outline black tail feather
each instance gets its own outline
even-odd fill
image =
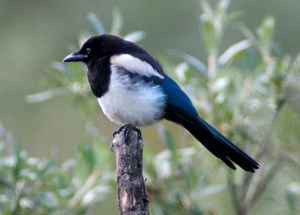
[[[187,116],[179,111],[174,109],[171,111],[167,111],[165,117],[167,119],[182,125],[213,154],[220,159],[231,168],[235,170],[236,169],[233,162],[240,166],[243,170],[250,172],[255,172],[255,169],[259,169],[259,164],[253,159],[240,149],[236,146],[228,139],[214,128],[205,121],[205,120],[198,116],[196,117],[191,117]]]

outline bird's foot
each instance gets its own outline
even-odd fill
[[[136,127],[132,127],[132,131],[133,129],[136,133],[137,131],[138,137],[138,139],[141,139],[142,135],[140,129]]]
[[[118,129],[114,131],[113,130],[112,136],[114,137],[118,134],[122,132],[126,127],[131,126],[131,124],[125,124]]]
[[[131,125],[132,124],[126,124],[122,126],[118,129],[114,131],[113,131],[112,135],[114,139],[116,135],[120,133],[127,127]],[[114,151],[115,146],[113,141],[110,148],[112,152],[113,151]],[[126,141],[126,135],[125,137],[125,143]],[[128,128],[126,129],[128,130]],[[126,132],[128,133],[128,131]]]
[[[130,136],[129,137],[130,130],[133,130],[137,132],[138,136],[138,138],[141,138],[141,131],[132,124],[126,124],[122,126],[117,130],[113,132],[113,136],[114,138],[116,134],[118,134],[124,130],[124,139],[126,144],[129,140]]]

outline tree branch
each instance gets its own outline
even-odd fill
[[[143,145],[142,138],[138,129],[130,127],[126,127],[119,132],[115,134],[112,144],[112,149],[114,149],[116,153],[117,175],[118,197],[119,210],[121,215],[148,215],[148,201],[147,196],[145,191],[145,187],[143,175],[143,168],[142,159]]]

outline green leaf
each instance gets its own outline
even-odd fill
[[[203,63],[198,59],[197,58],[187,54],[182,54],[183,59],[184,59],[198,70],[198,71],[206,76],[207,76],[208,72],[208,70],[204,63]]]
[[[218,60],[219,64],[223,65],[228,63],[229,61],[233,61],[239,54],[247,49],[251,46],[251,44],[249,40],[243,40],[234,44],[227,48],[224,52],[219,58]]]
[[[299,206],[300,202],[300,184],[296,182],[291,182],[293,183],[288,184],[286,190],[286,198],[288,203],[289,209],[290,207],[291,212],[294,212],[291,214],[299,214],[300,210]]]
[[[88,174],[88,175],[92,173],[94,168],[95,162],[95,158],[92,150],[90,146],[86,144],[81,144],[79,149],[80,157],[80,163],[81,161],[84,165],[87,171],[86,173]]]
[[[220,0],[217,5],[216,12],[217,10],[217,13],[222,15],[222,16],[226,13],[228,8],[230,4],[230,0]]]
[[[114,8],[112,12],[113,14],[113,18],[111,31],[110,32],[111,34],[120,35],[120,33],[122,29],[123,21],[121,13],[119,9],[118,8]]]
[[[13,185],[11,183],[8,179],[8,178],[3,175],[0,175],[0,188],[1,186],[6,188],[13,189]]]
[[[185,80],[186,82],[187,76],[187,72],[189,68],[189,65],[185,62],[183,62],[176,66],[175,71],[176,75],[180,81],[184,82]]]
[[[165,178],[170,177],[172,172],[171,169],[171,165],[170,161],[171,153],[169,150],[165,150],[157,154],[154,158],[154,159],[152,158],[154,166],[153,164],[153,166],[156,171],[156,175],[160,178]]]
[[[208,17],[203,16],[202,21],[202,27],[203,37],[204,43],[209,53],[211,53],[215,51],[218,45],[217,35],[215,27],[211,21],[211,20],[208,19]]]
[[[222,184],[220,184],[218,185],[208,186],[203,189],[200,189],[202,190],[198,193],[199,197],[204,197],[218,193],[225,190],[226,188],[226,186]]]
[[[272,44],[273,40],[272,42],[274,31],[275,21],[273,17],[269,16],[268,16],[264,18],[261,25],[258,29],[257,31],[258,39],[260,43],[264,48],[267,52],[269,52],[271,48]]]
[[[89,13],[88,16],[88,20],[90,21],[97,32],[99,35],[100,33],[100,35],[105,33],[105,30],[102,23],[98,18],[96,14],[92,13]]]
[[[43,102],[51,99],[55,97],[68,94],[70,92],[65,88],[58,88],[54,89],[51,89],[44,92],[28,95],[25,97],[25,101],[29,103],[34,103]]]
[[[12,169],[14,177],[16,181],[19,179],[20,174],[23,164],[23,159],[21,153],[22,153],[21,149],[20,144],[17,144],[17,143],[13,145],[14,152],[13,156],[14,156],[15,161],[14,165]]]
[[[128,34],[123,37],[124,39],[132,42],[136,42],[134,43],[141,41],[143,38],[144,40],[145,34],[143,31],[135,31],[133,32],[132,32]]]
[[[218,49],[218,47],[221,42],[223,34],[224,28],[225,28],[229,18],[228,18],[227,14],[227,10],[230,2],[229,0],[220,0],[217,5],[215,9],[211,7],[211,5],[206,0],[202,0],[201,3],[203,13],[201,15],[201,23],[203,39],[207,49],[210,54],[215,53]]]

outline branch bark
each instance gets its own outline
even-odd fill
[[[131,127],[126,127],[119,132],[114,134],[114,138],[112,142],[112,148],[116,153],[117,175],[118,199],[119,209],[120,215],[148,215],[148,201],[145,189],[143,174],[143,165],[142,161],[143,145],[141,134],[139,130]]]

